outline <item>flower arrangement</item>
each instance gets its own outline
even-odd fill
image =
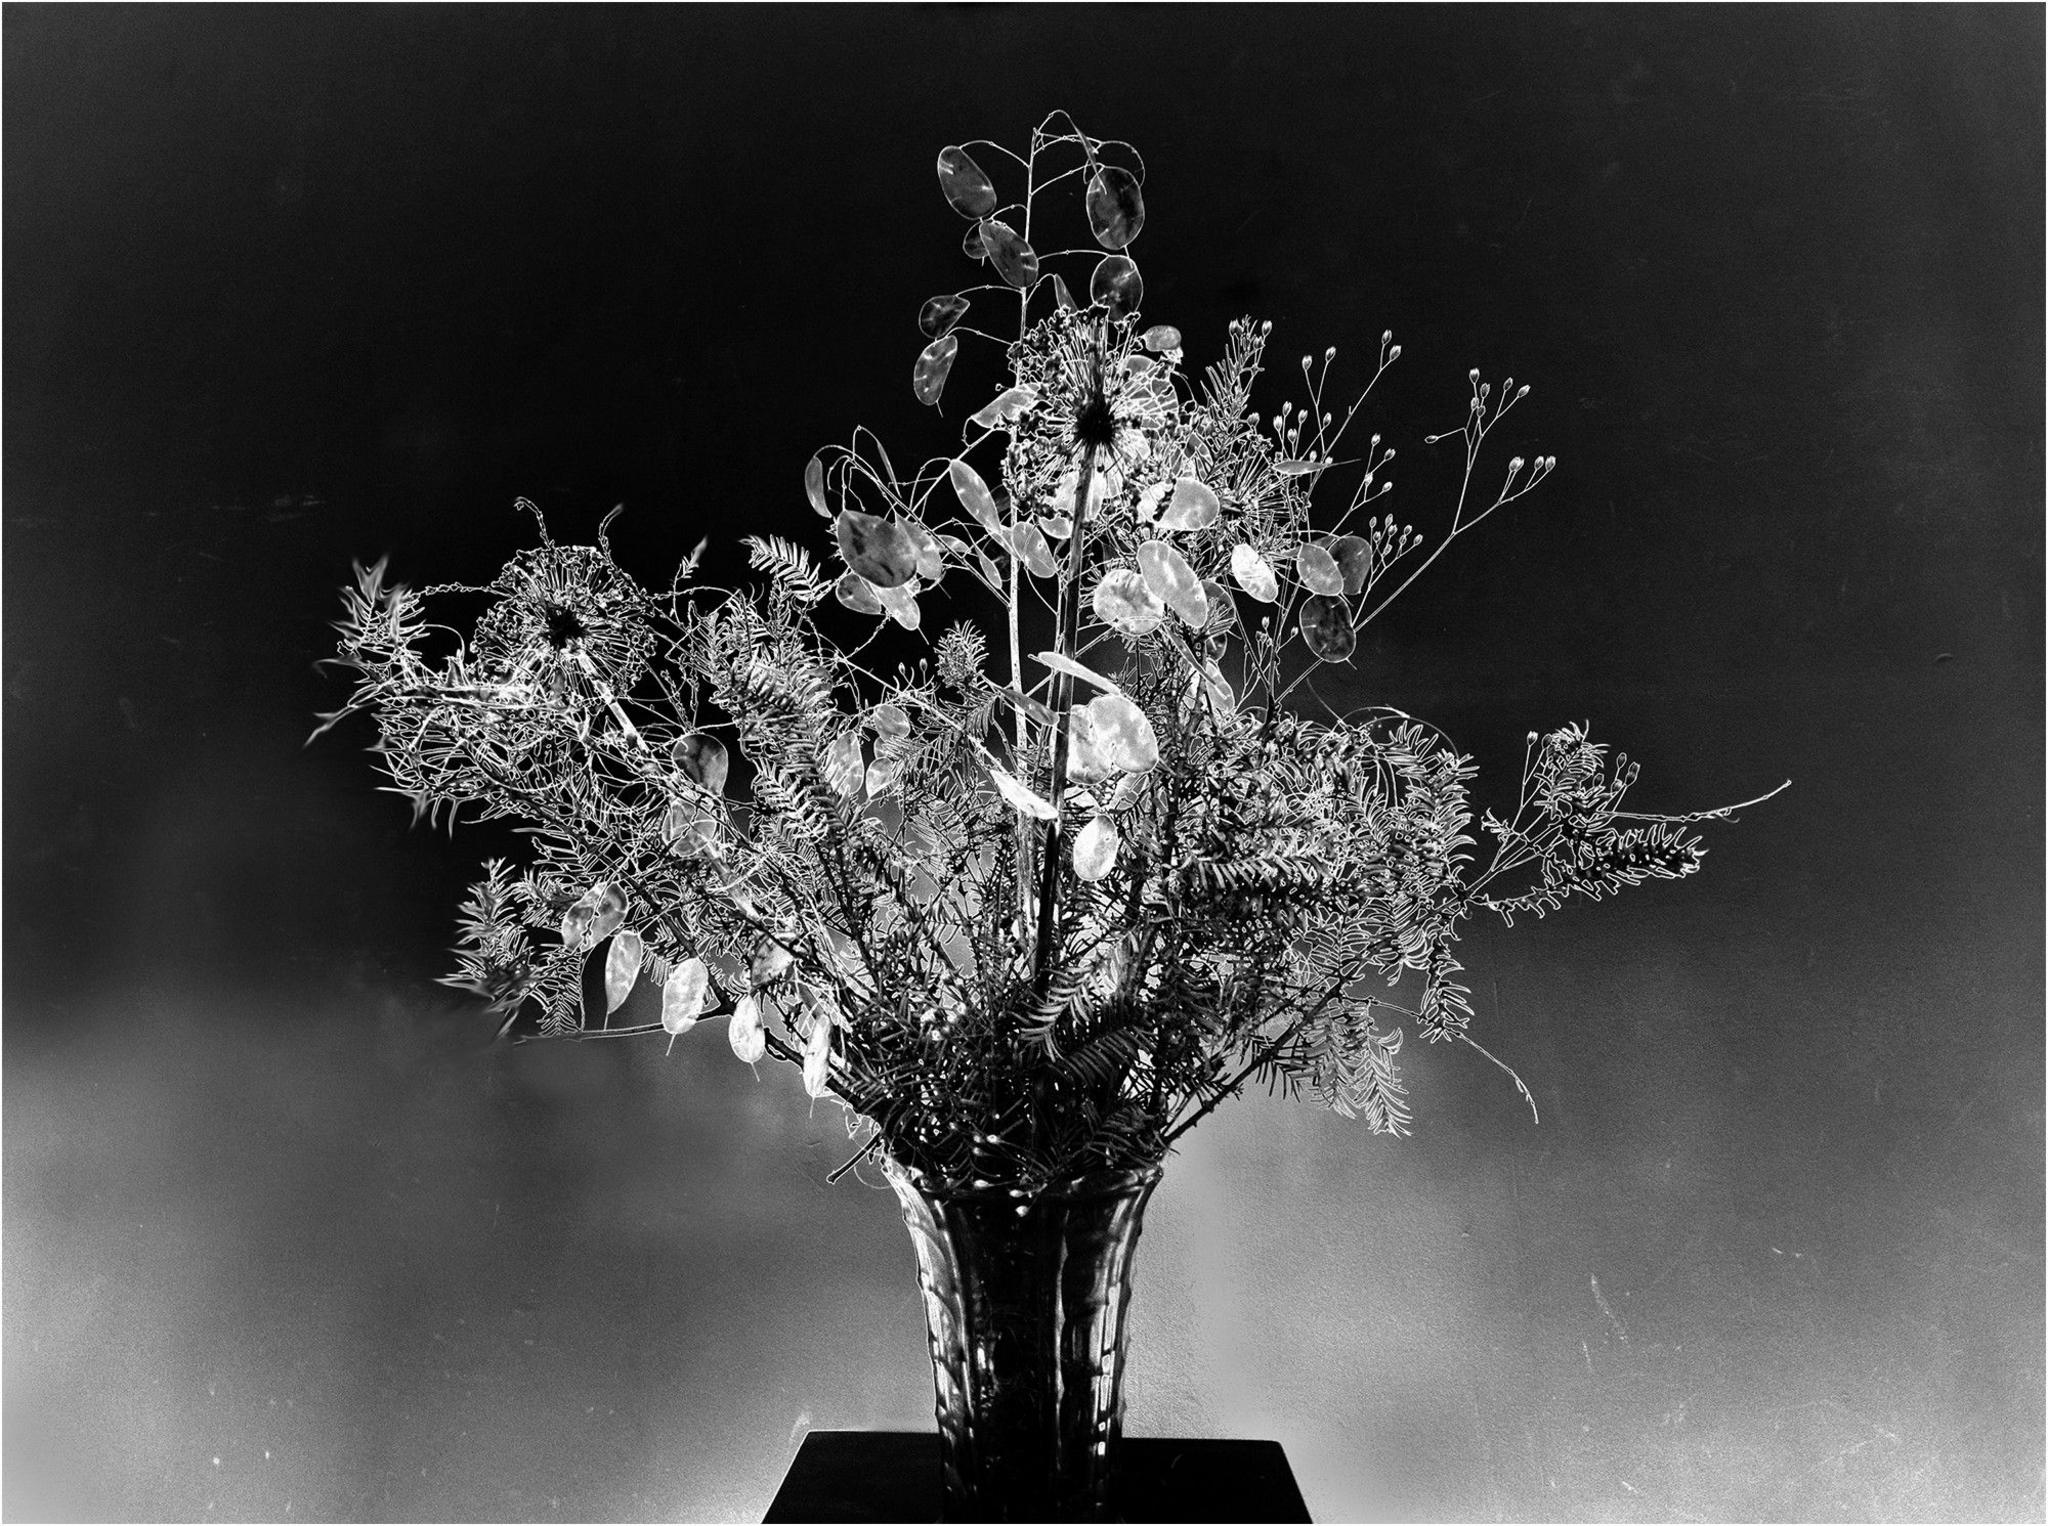
[[[1572,725],[1531,736],[1515,815],[1480,820],[1492,857],[1479,868],[1467,791],[1475,766],[1430,724],[1385,706],[1311,715],[1290,702],[1455,540],[1548,478],[1556,458],[1513,456],[1494,490],[1478,488],[1481,447],[1531,389],[1472,376],[1462,424],[1438,436],[1464,452],[1458,499],[1433,545],[1386,509],[1395,450],[1377,435],[1340,457],[1363,402],[1401,352],[1388,333],[1356,401],[1325,400],[1336,351],[1301,360],[1302,395],[1262,420],[1254,405],[1272,325],[1239,319],[1197,379],[1177,329],[1142,321],[1143,279],[1129,251],[1145,225],[1144,166],[1129,145],[1092,139],[1055,112],[1019,154],[980,142],[940,153],[937,177],[985,280],[924,304],[914,393],[939,408],[964,341],[994,345],[1009,372],[964,422],[959,449],[902,477],[868,430],[810,460],[802,490],[833,535],[826,561],[775,535],[745,538],[757,585],[725,590],[698,581],[701,545],[660,592],[620,568],[601,525],[594,546],[558,546],[534,506],[540,538],[484,587],[407,588],[360,564],[338,628],[354,694],[321,725],[372,712],[383,768],[419,814],[516,819],[532,844],[529,864],[490,860],[464,909],[455,983],[534,1036],[680,1035],[720,1012],[737,1058],[799,1064],[807,1093],[843,1102],[856,1137],[934,1179],[1019,1189],[1152,1163],[1218,1104],[1257,1081],[1300,1092],[1389,1135],[1410,1123],[1396,1061],[1406,1033],[1478,1047],[1455,944],[1475,911],[1506,918],[1699,868],[1703,847],[1686,825],[1739,807],[1671,816],[1623,810],[1637,768]],[[460,594],[489,601],[467,638],[428,622],[428,601]],[[612,1022],[635,985],[658,987],[659,1021]],[[1086,228],[1093,246],[1037,252],[1055,214]],[[1023,183],[1006,202],[969,147]],[[1341,478],[1352,486],[1334,514],[1315,504]]]

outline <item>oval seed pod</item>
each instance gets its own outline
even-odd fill
[[[1181,477],[1174,485],[1171,498],[1158,521],[1159,528],[1166,530],[1198,530],[1214,525],[1220,516],[1220,502],[1213,489],[1194,477]]]
[[[1356,638],[1348,609],[1340,599],[1324,595],[1314,595],[1304,600],[1299,617],[1299,627],[1305,643],[1312,654],[1320,660],[1333,663],[1347,660],[1355,649]]]
[[[944,570],[943,551],[938,539],[928,527],[913,518],[902,521],[902,526],[912,545],[916,577],[926,583],[937,583],[942,578]]]
[[[590,941],[594,943],[612,935],[622,924],[627,904],[625,894],[613,887],[601,884],[591,892],[594,910],[589,930]]]
[[[808,1096],[814,1099],[826,1094],[832,1043],[832,1023],[813,1013],[810,1030],[806,1038],[802,1073],[804,1088]]]
[[[770,935],[762,938],[757,944],[750,959],[749,978],[751,985],[757,989],[779,978],[789,970],[794,962],[794,954],[789,945],[789,935],[779,936]]]
[[[1090,281],[1091,301],[1103,303],[1111,319],[1121,319],[1137,311],[1142,303],[1144,286],[1142,278],[1134,261],[1125,255],[1113,254],[1104,257],[1095,268]]]
[[[1147,772],[1158,763],[1158,746],[1155,731],[1142,708],[1125,696],[1104,694],[1090,701],[1088,707],[1095,748],[1112,767],[1133,773]]]
[[[1001,797],[1014,809],[1037,820],[1052,820],[1056,814],[1051,804],[1024,785],[1006,770],[992,766],[987,770]]]
[[[883,590],[902,586],[916,573],[916,547],[901,525],[851,509],[844,509],[835,521],[835,540],[848,567],[871,584],[878,597]]]
[[[1038,401],[1037,389],[1028,385],[1017,385],[1006,390],[971,418],[971,422],[985,429],[991,429],[1000,424],[1009,424],[1035,407]]]
[[[734,1053],[743,1063],[753,1064],[759,1061],[765,1052],[766,1044],[765,1026],[760,998],[750,994],[739,1001],[731,1018],[728,1032],[729,1042]]]
[[[672,1036],[684,1033],[697,1022],[708,996],[708,968],[700,957],[692,956],[671,970],[664,984],[661,1021],[664,1030]]]
[[[1133,510],[1138,523],[1147,525],[1152,524],[1159,514],[1160,507],[1173,485],[1169,483],[1161,482],[1148,486],[1139,493]]]
[[[625,928],[614,936],[607,954],[605,976],[606,1011],[608,1015],[622,1004],[637,981],[644,959],[644,941],[637,931]]]
[[[878,616],[884,613],[884,608],[871,585],[856,573],[846,572],[834,583],[834,596],[843,606],[864,614]]]
[[[560,926],[560,931],[564,944],[577,949],[588,945],[590,926],[595,914],[595,904],[587,895],[569,907],[564,913]]]
[[[1051,552],[1043,532],[1036,524],[1026,523],[1015,527],[1009,537],[1011,545],[1026,567],[1037,577],[1055,577],[1059,571],[1058,564]]]
[[[978,262],[987,259],[987,252],[982,239],[980,224],[976,222],[967,229],[962,240],[962,252],[969,258]]]
[[[1297,550],[1296,569],[1303,586],[1312,594],[1328,596],[1341,595],[1344,591],[1344,577],[1334,558],[1327,550],[1312,544],[1305,543]]]
[[[1181,347],[1182,339],[1180,331],[1171,325],[1156,325],[1147,329],[1140,337],[1140,342],[1147,350],[1158,353]]]
[[[879,736],[895,740],[900,740],[909,736],[911,731],[911,722],[908,712],[901,706],[892,702],[886,702],[876,705],[868,717],[868,722]]]
[[[828,508],[825,495],[825,468],[822,455],[815,453],[806,466],[804,473],[804,487],[807,499],[815,513],[829,520],[832,516]]]
[[[1091,601],[1093,611],[1099,619],[1120,633],[1129,636],[1142,636],[1156,629],[1163,618],[1164,607],[1161,600],[1150,590],[1141,574],[1132,569],[1119,567],[1110,569],[1097,583]]]
[[[991,534],[1001,538],[1006,532],[997,513],[992,495],[978,472],[964,460],[955,459],[949,463],[948,474],[957,496],[973,518]]]
[[[820,772],[827,786],[842,798],[851,798],[861,791],[865,770],[860,738],[856,731],[840,734],[829,744],[822,759]]]
[[[1076,877],[1088,883],[1098,882],[1107,876],[1114,866],[1120,844],[1120,837],[1114,824],[1107,816],[1098,814],[1077,835],[1072,846],[1072,864]]]
[[[1370,574],[1372,563],[1372,555],[1369,543],[1357,535],[1344,535],[1331,542],[1328,548],[1343,577],[1343,594],[1354,596],[1361,592]]]
[[[1165,542],[1151,539],[1137,547],[1136,558],[1140,572],[1148,588],[1188,625],[1199,629],[1208,623],[1207,597],[1201,583],[1181,553]]]
[[[994,211],[997,205],[996,193],[989,178],[962,147],[948,145],[938,155],[937,170],[943,194],[956,212],[970,218],[982,218]]]
[[[887,794],[896,783],[903,770],[903,760],[899,757],[879,757],[869,764],[865,774],[865,786],[870,796],[878,798]]]
[[[714,736],[703,732],[691,732],[678,739],[670,748],[670,759],[684,776],[710,794],[717,795],[722,792],[729,773],[729,755],[723,743]]]
[[[906,630],[917,630],[921,622],[921,614],[916,599],[919,584],[914,577],[901,586],[875,589],[875,593],[891,620]]]
[[[1090,785],[1100,781],[1117,771],[1102,754],[1095,741],[1092,718],[1086,705],[1079,705],[1069,711],[1069,730],[1067,764],[1069,782],[1080,785]]]
[[[664,833],[678,855],[687,858],[701,857],[712,850],[716,843],[717,819],[700,801],[685,799],[672,800],[664,819]]]
[[[1227,632],[1239,624],[1234,600],[1222,584],[1214,579],[1203,579],[1201,586],[1207,602],[1208,616],[1204,629],[1212,635]]]
[[[1231,559],[1231,575],[1248,596],[1262,603],[1275,603],[1278,597],[1277,576],[1265,558],[1249,545],[1241,543],[1234,548]]]
[[[1122,250],[1139,235],[1144,223],[1145,211],[1139,183],[1131,172],[1118,166],[1103,164],[1098,166],[1087,187],[1085,205],[1091,230],[1099,244],[1109,250]]]
[[[958,349],[958,335],[947,333],[932,341],[921,353],[913,370],[913,390],[919,402],[928,406],[937,406]]]
[[[998,274],[1007,284],[1021,289],[1030,287],[1039,277],[1039,264],[1037,254],[1024,239],[1000,220],[984,217],[978,226],[981,242]]]
[[[933,338],[943,337],[956,325],[969,309],[970,303],[968,299],[957,294],[933,296],[925,302],[920,311],[918,321],[921,330]]]

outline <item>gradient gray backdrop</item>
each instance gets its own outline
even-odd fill
[[[1148,157],[1147,316],[1180,325],[1200,366],[1236,312],[1272,319],[1280,364],[1333,343],[1356,379],[1386,327],[1406,346],[1371,423],[1400,446],[1397,503],[1423,529],[1441,528],[1450,469],[1420,438],[1461,421],[1469,366],[1535,383],[1499,451],[1560,457],[1552,484],[1459,548],[1370,632],[1348,694],[1431,716],[1484,763],[1480,803],[1511,804],[1524,731],[1582,718],[1643,763],[1642,807],[1680,809],[1796,786],[1713,837],[1705,874],[1467,941],[1482,1040],[1528,1079],[1543,1121],[1470,1051],[1409,1052],[1418,1132],[1404,1143],[1262,1096],[1219,1114],[1172,1164],[1138,1252],[1130,1430],[1280,1438],[1320,1519],[2039,1519],[2043,1512],[2042,833],[2043,13],[2038,9],[449,9],[5,8],[5,1515],[11,1518],[758,1519],[805,1427],[929,1425],[929,1378],[908,1242],[886,1191],[824,1183],[845,1131],[779,1068],[750,1076],[711,1023],[677,1046],[490,1049],[490,1023],[432,984],[468,872],[502,836],[408,831],[404,803],[375,791],[360,726],[299,746],[341,690],[312,673],[351,556],[389,553],[402,579],[486,578],[529,532],[508,504],[525,492],[573,539],[624,500],[615,544],[654,578],[701,534],[815,533],[797,485],[809,453],[864,421],[913,462],[958,436],[910,398],[918,304],[971,280],[930,167],[940,145],[979,136],[1017,143],[1054,106]]]

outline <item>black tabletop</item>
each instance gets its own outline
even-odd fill
[[[1129,1522],[1306,1522],[1311,1520],[1280,1443],[1268,1440],[1125,1437],[1122,1442],[1108,1519]],[[824,1430],[808,1434],[764,1518],[766,1522],[936,1521],[941,1517],[937,1434],[924,1432]]]

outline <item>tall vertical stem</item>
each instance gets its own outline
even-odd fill
[[[1055,672],[1052,692],[1055,732],[1049,799],[1055,814],[1047,824],[1039,884],[1035,976],[1042,986],[1045,981],[1056,919],[1059,855],[1062,838],[1062,810],[1070,741],[1073,677],[1065,671]],[[1054,649],[1063,656],[1071,657],[1079,618],[1080,585],[1088,507],[1096,468],[1096,447],[1083,444],[1079,454],[1066,577],[1061,590]]]

